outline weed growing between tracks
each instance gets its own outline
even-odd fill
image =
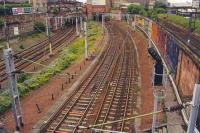
[[[83,38],[78,38],[73,41],[71,45],[65,48],[64,49],[60,54],[56,60],[54,61],[49,65],[50,67],[44,69],[38,74],[32,75],[34,76],[30,76],[24,77],[28,79],[24,80],[21,80],[21,83],[18,83],[19,93],[20,91],[20,97],[23,97],[28,93],[33,90],[37,89],[42,85],[46,83],[51,77],[58,73],[62,72],[62,70],[66,69],[70,65],[76,61],[80,60],[80,59],[84,58],[84,38],[82,37]],[[101,38],[101,26],[94,22],[89,22],[88,29],[88,49],[90,54],[95,48],[95,42]],[[0,94],[0,114],[4,114],[6,111],[10,109],[11,105],[11,100],[8,94],[8,89]]]

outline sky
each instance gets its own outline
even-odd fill
[[[86,2],[88,0],[76,0],[82,2]]]
[[[182,3],[183,1],[183,3],[187,1],[190,2],[193,0],[168,0],[169,2],[176,3]],[[88,0],[78,0],[76,1],[86,2]]]

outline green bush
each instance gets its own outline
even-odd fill
[[[160,3],[156,3],[156,4],[153,9],[147,10],[144,9],[144,6],[140,5],[136,5],[132,4],[128,6],[128,12],[132,14],[139,14],[143,16],[148,17],[155,20],[157,19],[157,15],[161,13],[165,13],[166,11],[166,7]]]
[[[59,9],[56,7],[54,7],[53,10],[53,14],[57,15],[59,13]]]
[[[165,9],[167,8],[165,4],[159,2],[155,2],[154,9],[156,8],[160,8]]]
[[[21,83],[28,79],[28,74],[24,73],[20,74],[19,74],[17,78],[17,82],[20,83]],[[20,46],[21,46],[21,45],[20,44]],[[22,44],[22,46],[23,46],[23,45]]]
[[[0,19],[0,27],[1,29],[4,25],[4,21],[1,17]]]
[[[139,14],[139,13],[144,11],[144,6],[140,5],[136,5],[132,4],[128,6],[128,12],[132,14]]]
[[[34,23],[34,30],[37,32],[44,32],[46,29],[46,27],[44,23],[38,21]]]
[[[83,57],[84,53],[84,38],[77,38],[73,43],[63,50],[58,57],[54,62],[44,69],[38,74],[36,74],[31,77],[29,77],[25,74],[20,75],[20,76],[18,79],[19,82],[18,87],[20,95],[20,97],[24,97],[27,93],[38,88],[45,83],[54,75],[61,72],[71,64],[80,58]],[[90,53],[93,49],[94,51],[94,45],[95,41],[101,37],[102,29],[101,31],[101,26],[94,22],[89,22],[88,31],[88,33],[93,33],[88,38],[88,50]],[[6,112],[11,106],[11,101],[7,91],[5,92],[0,94],[0,114],[2,114]]]

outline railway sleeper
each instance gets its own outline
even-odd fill
[[[79,102],[75,104],[78,106],[85,107],[88,107],[86,106],[90,103],[85,103]]]
[[[72,109],[77,110],[84,112],[86,108],[87,107],[76,106]]]
[[[65,132],[69,133],[73,131],[74,127],[71,127],[67,128],[59,128],[59,130],[57,131]]]

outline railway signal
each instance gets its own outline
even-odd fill
[[[5,49],[4,52],[4,58],[6,67],[6,71],[8,79],[8,84],[10,96],[12,100],[12,107],[13,115],[16,127],[16,130],[19,131],[22,126],[23,128],[23,121],[22,117],[21,106],[20,101],[19,94],[17,86],[16,75],[16,69],[15,69],[13,53],[12,49],[8,48],[10,49]]]

